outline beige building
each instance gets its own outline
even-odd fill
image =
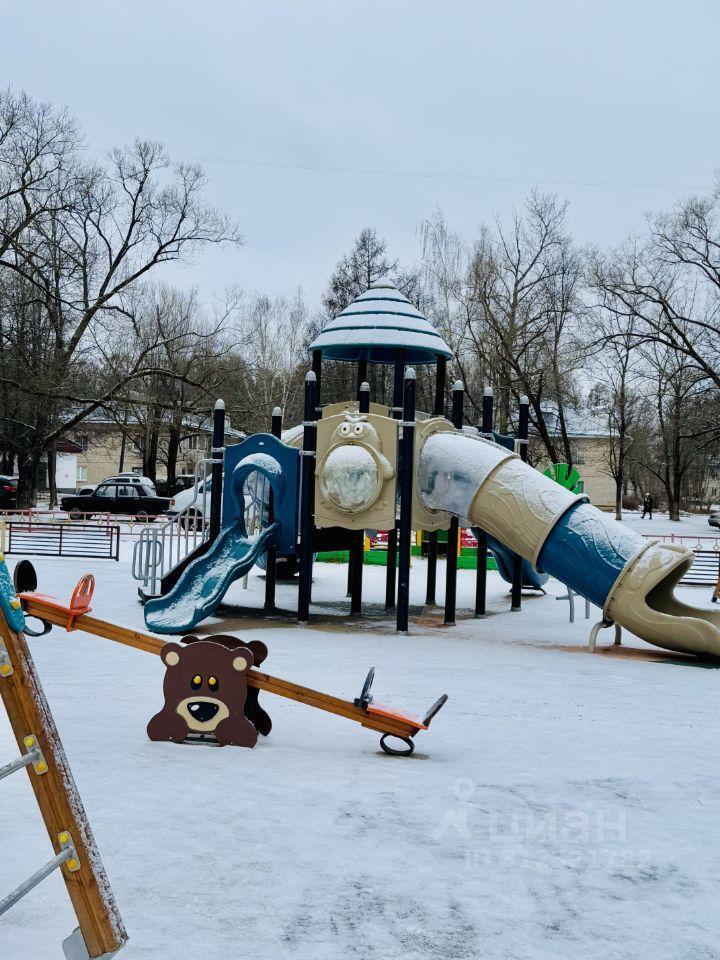
[[[615,504],[615,482],[608,467],[611,440],[605,419],[588,414],[566,413],[566,419],[574,455],[574,464],[584,484],[584,491],[594,505],[601,509],[614,510]],[[554,415],[546,411],[545,416],[551,427],[555,427],[553,432],[559,435],[559,431],[553,421]],[[549,462],[539,465],[540,469],[549,466]]]
[[[133,472],[142,473],[143,465],[140,442],[143,427],[132,423],[122,426],[112,419],[98,415],[83,422],[72,436],[79,449],[76,459],[76,472],[74,489],[97,484],[107,477],[120,472]],[[198,461],[211,456],[212,427],[210,422],[195,421],[186,425],[186,433],[181,442],[177,460],[176,475],[193,474]],[[167,446],[167,432],[160,431],[158,462],[158,479],[166,476],[165,461]],[[228,426],[226,430],[226,442],[235,443],[243,439],[245,434]]]

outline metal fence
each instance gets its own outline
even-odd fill
[[[89,528],[107,528],[111,525],[119,525],[123,536],[140,536],[143,530],[154,523],[165,521],[163,514],[156,517],[145,514],[134,515],[103,513],[80,513],[75,511],[71,514],[59,509],[34,509],[23,510],[0,510],[0,522],[12,522],[33,529],[48,525],[81,526]]]
[[[162,579],[206,540],[209,534],[210,500],[208,481],[211,476],[212,459],[203,459],[195,465],[194,495],[187,505],[170,518],[158,518],[156,523],[147,525],[138,531],[138,539],[134,546],[132,562],[132,577],[141,582],[150,595],[159,594]]]
[[[119,560],[120,526],[116,524],[97,526],[66,524],[33,524],[10,522],[4,524],[4,548],[6,553],[42,556],[55,556]]]

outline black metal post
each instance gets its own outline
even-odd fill
[[[438,531],[430,531],[428,535],[426,598],[426,604],[435,606],[436,598],[437,566],[438,546]],[[445,358],[437,356],[434,405],[433,414],[437,416],[444,416],[444,400],[447,364]]]
[[[396,523],[392,529],[388,531],[386,581],[386,596],[385,605],[386,609],[394,609],[396,605],[396,574],[397,552],[397,538],[398,528]],[[404,360],[400,358],[394,362],[394,379],[392,417],[398,420],[402,417],[402,411],[404,375]],[[398,463],[398,475],[400,471],[400,463]],[[398,461],[402,455],[399,451]]]
[[[349,553],[349,574],[348,591],[351,598],[351,615],[360,614],[362,605],[363,572],[364,558],[364,546],[365,530],[356,531]],[[368,381],[363,381],[360,385],[358,391],[359,413],[368,413],[370,402],[370,387]],[[365,371],[368,365],[365,361]]]
[[[364,414],[369,413],[370,405],[370,384],[366,381],[362,381],[358,389],[358,395],[359,413]]]
[[[267,551],[266,566],[265,595],[264,608],[269,611],[275,610],[277,551],[276,547],[272,547]],[[282,411],[280,407],[275,407],[272,412],[271,425],[271,434],[280,439],[282,431]],[[274,521],[274,495],[271,487],[269,494],[268,513],[268,525]]]
[[[519,451],[521,459],[526,463],[528,454],[527,447],[529,420],[529,402],[527,396],[521,396],[519,406],[517,439],[519,443]],[[521,610],[522,600],[522,559],[517,553],[514,558],[511,600],[511,611],[516,612]]]
[[[459,522],[457,517],[453,517],[448,531],[446,569],[445,614],[445,624],[454,624],[456,616],[457,566],[459,535]],[[463,411],[464,391],[462,381],[458,380],[453,384],[452,405],[452,421],[454,426],[459,429],[463,423]]]
[[[415,414],[416,398],[416,378],[414,369],[410,368],[405,372],[403,410],[399,484],[400,489],[399,550],[397,612],[397,631],[403,633],[408,632],[411,547],[411,529],[414,471]]]
[[[314,479],[317,440],[316,397],[317,378],[315,372],[311,371],[306,374],[305,381],[303,447],[301,451],[300,541],[301,550],[300,561],[298,605],[298,621],[304,623],[308,622],[312,582],[313,554],[314,500]]]
[[[357,386],[358,394],[362,387],[362,386],[367,380],[368,363],[367,359],[362,359],[358,361],[357,372]]]
[[[436,374],[434,408],[433,413],[437,416],[443,416],[445,408],[445,392],[447,369],[447,360],[443,357],[437,356]]]
[[[212,456],[211,479],[209,541],[214,541],[219,536],[221,525],[222,492],[223,482],[225,420],[225,404],[222,399],[218,399],[215,405],[213,419]]]
[[[319,419],[322,413],[321,389],[322,383],[322,350],[315,350],[312,354],[312,370],[315,374],[316,380],[315,397],[316,415],[314,419]]]
[[[488,543],[486,531],[477,529],[476,534],[478,542],[477,549],[477,560],[475,606],[475,617],[484,617],[486,613],[487,581],[487,557]],[[491,387],[486,387],[483,392],[482,413],[482,420],[479,429],[480,433],[486,435],[491,434],[493,421],[493,391]]]

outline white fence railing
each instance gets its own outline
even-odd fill
[[[205,480],[209,477],[212,459],[199,461],[195,469],[195,496],[185,508],[166,522],[153,524],[142,531],[134,547],[132,567],[132,576],[142,583],[148,596],[160,594],[161,580],[209,536],[210,496]],[[260,473],[253,473],[247,480],[245,488],[245,525],[249,535],[254,536],[259,532],[265,522],[271,484]],[[247,575],[243,579],[243,586],[247,588]],[[202,494],[197,490],[202,483]]]
[[[153,595],[159,593],[161,579],[207,539],[209,531],[210,507],[210,492],[208,488],[212,459],[204,459],[195,464],[194,495],[187,505],[171,517],[161,522],[157,522],[142,529],[133,550],[132,575],[135,579],[142,582],[146,590]]]

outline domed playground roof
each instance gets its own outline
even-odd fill
[[[308,347],[311,352],[321,350],[323,358],[346,361],[366,360],[372,363],[392,363],[400,358],[407,364],[433,364],[440,358],[452,359],[452,351],[429,322],[392,283],[382,282],[371,286],[335,318]]]

